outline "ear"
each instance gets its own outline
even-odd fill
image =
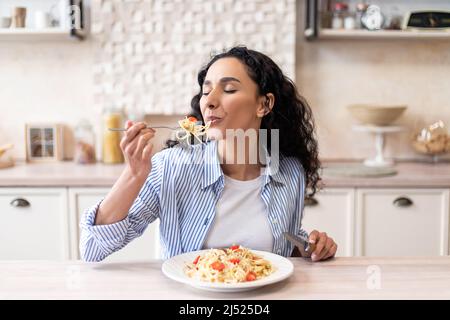
[[[275,101],[275,96],[271,93],[267,93],[267,94],[259,98],[260,100],[259,105],[257,111],[257,117],[261,118],[268,114],[272,111]]]

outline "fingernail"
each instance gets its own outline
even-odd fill
[[[311,258],[314,262],[317,258],[317,255],[316,254],[312,254]]]

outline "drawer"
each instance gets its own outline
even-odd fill
[[[0,216],[1,221],[0,240],[0,260],[45,259],[54,260],[69,259],[69,241],[67,211],[67,193],[65,188],[0,188]]]

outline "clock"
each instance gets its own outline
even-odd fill
[[[370,30],[379,30],[383,26],[384,18],[380,8],[378,6],[374,5],[369,5],[361,18],[362,25],[367,29]]]

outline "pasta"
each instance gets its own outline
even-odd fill
[[[234,245],[226,249],[210,249],[204,254],[196,257],[194,261],[186,265],[185,272],[189,277],[203,281],[209,282],[228,283],[236,283],[252,281],[266,277],[276,270],[270,262],[254,254],[248,249],[238,245]]]
[[[206,133],[210,126],[210,122],[208,122],[204,127],[195,117],[191,117],[180,120],[178,122],[180,126],[184,131],[185,132],[177,132],[176,135],[177,139],[181,141],[184,140],[188,140],[191,136],[191,135],[195,137],[201,144],[203,142],[202,141],[199,137],[206,134]]]

